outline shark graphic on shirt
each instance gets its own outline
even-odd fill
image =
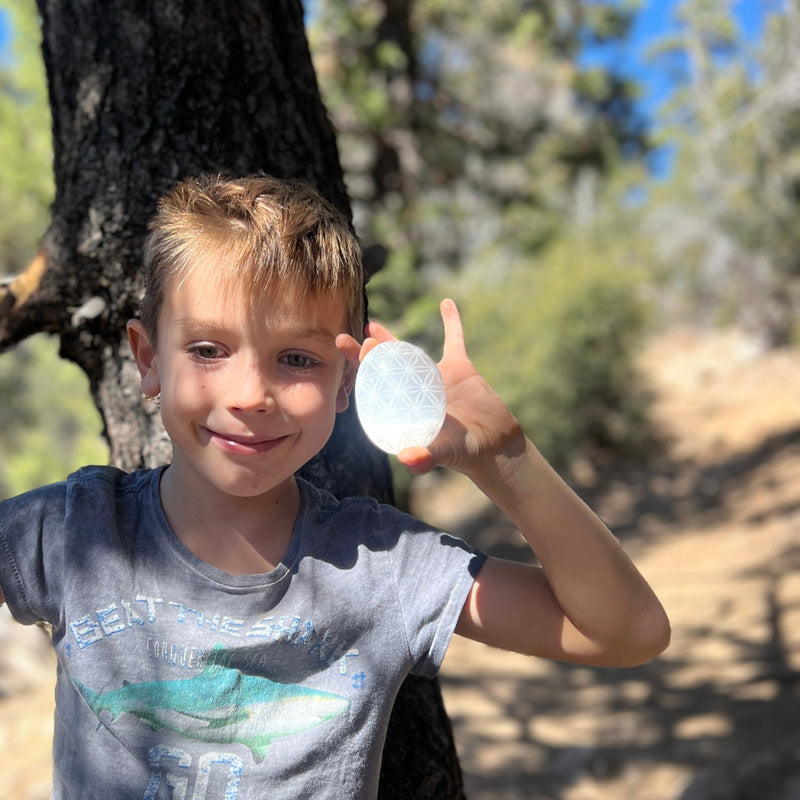
[[[76,686],[98,717],[103,713],[110,714],[112,722],[124,714],[132,715],[154,730],[168,729],[188,738],[214,743],[234,743],[246,745],[257,763],[262,762],[273,739],[290,736],[316,727],[347,712],[351,704],[346,698],[294,684],[284,684],[261,677],[242,673],[236,669],[209,662],[199,675],[186,679],[125,684],[120,688],[104,693],[98,693],[75,681]]]

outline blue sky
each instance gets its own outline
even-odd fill
[[[636,16],[629,41],[586,53],[583,61],[612,64],[626,75],[633,77],[643,85],[642,109],[649,115],[667,98],[672,87],[672,79],[663,65],[649,63],[647,56],[648,47],[655,41],[677,30],[679,25],[676,13],[681,0],[644,0],[641,9]],[[768,14],[777,10],[784,4],[784,0],[738,0],[734,5],[735,20],[749,42],[757,41],[763,28],[764,19]]]
[[[677,13],[682,0],[643,0],[627,40],[589,49],[584,52],[581,61],[586,66],[595,64],[612,67],[617,74],[634,79],[639,85],[641,93],[638,105],[643,115],[657,128],[656,114],[675,88],[675,76],[663,61],[653,61],[647,54],[652,45],[680,29],[681,24]],[[763,30],[765,18],[785,5],[786,0],[734,0],[733,9],[735,22],[748,43],[757,43]],[[675,150],[666,145],[650,153],[649,164],[654,175],[666,177],[670,171]],[[609,0],[616,3],[622,0]]]
[[[0,56],[4,55],[8,42],[9,35],[8,24],[8,12],[4,9],[0,8]]]

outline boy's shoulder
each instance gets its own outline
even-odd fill
[[[111,466],[93,465],[80,468],[59,481],[38,487],[3,501],[3,509],[46,507],[53,509],[57,506],[69,505],[80,498],[85,500],[91,497],[100,497],[113,498],[128,494],[135,494],[141,496],[155,480],[156,486],[163,468],[137,470],[131,473]]]
[[[138,489],[154,480],[160,479],[161,474],[167,465],[155,468],[142,468],[134,471],[128,472],[117,467],[106,465],[90,465],[79,468],[65,479],[66,485],[99,485],[119,487],[121,489]]]
[[[299,527],[316,543],[313,547],[327,551],[339,548],[346,550],[362,545],[374,552],[395,550],[400,542],[405,542],[414,550],[419,546],[426,547],[438,542],[448,544],[458,541],[448,534],[400,509],[367,496],[348,497],[341,499],[303,479],[298,478],[302,498],[300,515],[298,521]]]
[[[424,525],[419,520],[391,505],[380,502],[370,496],[350,496],[339,499],[329,491],[303,478],[296,477],[303,500],[302,505],[306,511],[315,514],[321,522],[338,518],[343,519],[365,518],[372,522],[382,519],[402,520],[408,526]]]

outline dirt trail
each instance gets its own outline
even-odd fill
[[[674,638],[668,652],[652,664],[630,670],[600,670],[557,664],[498,652],[464,640],[454,640],[443,668],[442,685],[455,731],[470,800],[796,800],[800,797],[800,543],[800,349],[763,354],[755,342],[737,333],[706,335],[680,330],[653,343],[643,359],[656,391],[654,415],[668,442],[664,452],[647,465],[623,464],[599,474],[578,470],[583,493],[619,535],[661,597],[671,617]],[[48,796],[52,726],[52,660],[40,631],[20,628],[0,613],[0,800],[45,800]],[[431,478],[417,484],[417,512],[499,555],[516,557],[523,552],[518,534],[461,481]]]
[[[668,442],[664,454],[645,467],[629,463],[597,476],[582,492],[618,534],[664,602],[673,624],[673,640],[667,652],[651,665],[631,670],[597,670],[526,659],[455,639],[447,656],[443,680],[446,703],[453,720],[470,800],[795,800],[800,796],[800,539],[800,350],[762,353],[754,342],[734,332],[711,337],[680,330],[649,347],[644,363],[656,390],[655,417]],[[470,517],[450,521],[470,540],[512,555],[516,535],[459,483],[462,498],[450,507],[470,509]],[[443,517],[443,503],[429,507],[424,509]]]

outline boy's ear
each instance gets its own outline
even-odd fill
[[[129,321],[127,325],[128,340],[141,377],[141,387],[144,394],[149,397],[154,397],[160,393],[160,380],[158,375],[155,351],[150,341],[149,335],[140,321],[135,319]]]
[[[336,404],[336,412],[340,413],[346,410],[349,405],[349,398],[354,386],[357,370],[357,366],[348,360],[346,363],[345,370],[337,393]]]

